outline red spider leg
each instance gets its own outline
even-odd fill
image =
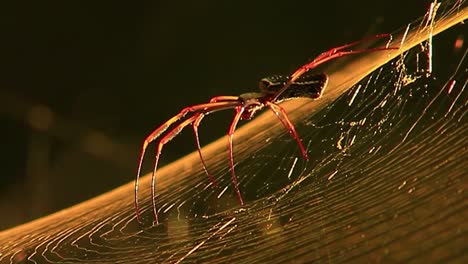
[[[238,185],[237,177],[236,177],[234,169],[233,148],[233,138],[236,127],[245,109],[244,106],[240,105],[236,107],[236,113],[230,126],[229,133],[228,131],[229,147],[229,154],[230,162],[231,176],[237,196],[241,206],[243,206],[243,201]]]
[[[289,132],[294,139],[296,140],[299,147],[305,160],[309,160],[307,153],[296,131],[294,126],[288,117],[286,111],[280,106],[273,103],[267,101],[266,104],[275,114]]]
[[[134,203],[137,219],[141,224],[141,217],[139,213],[138,190],[139,192],[139,178],[141,171],[142,164],[143,160],[148,144],[155,140],[157,138],[173,124],[190,112],[222,110],[232,108],[240,104],[237,102],[232,102],[222,102],[208,103],[196,105],[182,109],[178,114],[167,121],[151,133],[145,140],[143,144],[139,160],[139,163],[135,180],[135,201]]]
[[[197,117],[197,115],[195,115],[188,118],[170,131],[163,137],[162,137],[157,146],[156,151],[154,167],[152,174],[151,183],[151,191],[153,211],[154,219],[156,224],[158,224],[159,223],[158,218],[155,198],[156,194],[155,193],[155,173],[157,169],[159,158],[162,152],[162,150],[165,144],[166,144],[181,132],[185,127],[193,122]]]
[[[210,174],[208,170],[201,151],[201,147],[199,139],[198,129],[199,125],[204,117],[206,115],[202,113],[198,113],[196,118],[192,125],[193,131],[194,132],[197,146],[197,149],[205,172],[210,179],[210,180],[215,187],[219,187],[217,182],[212,175],[213,174]],[[210,103],[213,103],[223,101],[238,101],[240,97],[236,96],[217,96],[210,99]]]
[[[175,116],[170,119],[156,129],[144,140],[139,160],[137,172],[135,180],[135,194],[134,205],[136,212],[137,220],[141,223],[141,218],[139,212],[138,194],[139,188],[139,177],[141,173],[141,169],[147,146],[158,137],[165,131],[166,131],[169,126],[176,122],[181,118],[185,116],[190,111],[190,107],[185,108],[181,111]]]
[[[400,48],[398,47],[383,47],[367,49],[346,51],[340,51],[344,49],[372,39],[376,39],[380,38],[391,37],[391,34],[381,34],[366,38],[347,44],[334,48],[321,54],[311,62],[303,66],[298,69],[292,74],[290,79],[286,85],[279,91],[272,101],[276,100],[290,85],[302,75],[308,71],[328,61],[344,56],[369,52],[389,50],[395,50]]]
[[[392,37],[392,35],[387,33],[388,34],[380,34],[364,38],[360,40],[355,41],[338,47],[333,48],[321,54],[316,58],[313,60],[319,60],[324,57],[327,57],[341,50],[345,49],[349,47],[355,46],[358,44],[366,42],[370,40],[378,39],[383,38],[387,38],[391,39]]]
[[[210,99],[210,101],[211,103],[225,101],[238,101],[239,99],[239,97],[237,96],[217,96]]]
[[[218,187],[218,184],[214,177],[210,174],[208,170],[201,151],[200,141],[199,140],[198,127],[200,123],[205,115],[203,113],[199,113],[198,115],[197,113],[195,120],[192,125],[193,130],[195,137],[198,153],[203,166],[203,168],[206,174],[209,178],[212,183],[215,187]]]
[[[298,78],[303,74],[311,69],[312,69],[328,61],[344,56],[355,54],[365,53],[369,52],[382,51],[386,50],[399,49],[396,47],[385,47],[383,48],[374,48],[361,50],[347,51],[340,51],[332,53],[327,52],[319,56],[319,57],[315,59],[311,62],[303,66],[294,72],[291,76],[290,83],[294,82]]]

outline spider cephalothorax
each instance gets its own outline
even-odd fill
[[[319,99],[327,85],[328,77],[325,73],[313,74],[308,71],[332,59],[348,55],[376,51],[399,49],[394,47],[387,47],[357,50],[344,50],[370,39],[385,38],[391,38],[390,34],[382,34],[334,48],[321,54],[312,61],[302,66],[289,76],[276,75],[262,79],[259,84],[260,92],[245,93],[239,96],[218,96],[211,99],[208,103],[200,104],[184,108],[180,112],[153,131],[143,142],[135,183],[135,207],[137,219],[141,222],[138,199],[139,178],[144,155],[148,144],[160,138],[156,148],[155,163],[151,181],[152,191],[152,203],[154,219],[158,224],[158,217],[155,199],[155,173],[163,146],[180,133],[182,129],[189,125],[192,126],[195,136],[197,148],[204,169],[214,186],[217,186],[217,182],[207,169],[201,150],[198,135],[198,127],[204,116],[211,113],[228,109],[235,109],[236,113],[233,119],[228,132],[229,146],[229,159],[232,182],[240,204],[243,205],[243,200],[238,185],[234,169],[233,150],[232,145],[234,132],[240,119],[249,120],[260,110],[267,107],[273,112],[296,141],[304,158],[308,159],[307,153],[292,123],[289,119],[285,110],[278,104],[283,101],[301,97],[304,98]],[[172,129],[164,135],[162,134],[172,125]]]

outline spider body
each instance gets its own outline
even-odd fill
[[[259,111],[266,107],[271,110],[296,141],[304,158],[308,159],[307,153],[295,129],[286,112],[278,103],[296,98],[302,98],[319,99],[327,85],[328,77],[325,73],[313,74],[308,71],[326,62],[339,57],[367,52],[381,51],[399,49],[395,47],[385,47],[357,50],[344,50],[370,39],[387,38],[392,39],[390,34],[381,34],[331,49],[321,54],[313,60],[299,68],[291,76],[276,75],[261,79],[259,83],[260,92],[245,93],[239,96],[215,96],[207,103],[195,105],[184,108],[176,115],[157,128],[144,140],[140,156],[138,168],[135,180],[135,208],[137,220],[141,222],[138,198],[139,181],[142,163],[148,144],[159,139],[156,148],[155,162],[151,180],[151,192],[154,221],[158,224],[158,217],[155,199],[155,174],[163,146],[180,133],[186,126],[191,125],[194,133],[198,152],[205,171],[214,186],[217,186],[217,182],[207,169],[201,150],[198,134],[198,127],[204,117],[208,114],[227,109],[235,109],[235,114],[227,133],[228,137],[229,162],[232,182],[240,204],[243,205],[243,200],[238,185],[234,169],[233,148],[233,136],[239,120],[249,120]]]
[[[320,97],[328,81],[328,77],[325,73],[317,74],[306,72],[298,78],[290,83],[289,87],[283,92],[278,96],[276,96],[279,91],[288,84],[291,78],[288,76],[280,75],[276,75],[261,79],[259,85],[260,90],[267,94],[271,94],[273,99],[273,103],[279,103],[286,100],[290,100],[296,98],[305,98],[316,99]]]
[[[283,92],[280,96],[276,97],[277,93],[287,84],[290,79],[289,76],[279,75],[275,75],[261,79],[259,83],[259,89],[263,92],[253,92],[241,94],[238,98],[240,104],[244,107],[244,111],[239,119],[244,120],[249,120],[259,111],[268,105],[268,103],[277,104],[287,100],[290,100],[296,98],[305,98],[316,99],[320,97],[328,81],[328,76],[325,74],[314,74],[306,73],[290,84],[289,88]]]
[[[266,101],[264,99],[265,95],[261,93],[246,93],[239,96],[239,102],[244,108],[244,110],[240,117],[241,120],[250,120],[257,112],[261,110],[265,107],[265,103]]]

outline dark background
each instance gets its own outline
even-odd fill
[[[4,229],[56,211],[80,202],[133,180],[140,146],[146,135],[185,106],[204,102],[217,95],[236,95],[248,91],[256,91],[259,78],[276,73],[289,73],[322,51],[369,35],[394,31],[426,13],[428,1],[214,1],[206,1],[139,1],[129,2],[97,1],[5,1],[0,4],[1,57],[0,68],[0,137],[2,141],[0,187],[0,211],[5,212],[0,219],[0,229]],[[231,112],[207,118],[200,128],[202,142],[207,143],[223,135],[227,129]],[[194,150],[193,137],[188,130],[170,144],[164,151],[161,164],[170,162]]]

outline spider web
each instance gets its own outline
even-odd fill
[[[142,187],[143,225],[136,224],[131,198],[132,185],[127,185],[87,203],[0,235],[0,263],[52,262],[119,263],[241,262],[245,263],[326,261],[330,262],[369,261],[445,261],[466,258],[467,218],[466,172],[468,168],[466,147],[467,125],[467,96],[466,92],[468,64],[467,49],[453,44],[457,35],[463,34],[463,26],[457,26],[434,38],[434,43],[424,42],[373,72],[337,99],[329,102],[324,108],[311,114],[301,108],[297,111],[303,118],[294,122],[311,159],[304,162],[294,140],[284,132],[277,135],[271,131],[283,131],[280,123],[270,128],[270,122],[262,125],[261,120],[277,120],[268,112],[243,128],[247,137],[236,135],[235,148],[236,173],[246,206],[240,207],[232,187],[226,149],[217,147],[216,143],[203,149],[209,170],[217,179],[219,187],[215,189],[202,169],[196,153],[191,154],[184,164],[172,164],[158,171],[157,200],[161,224],[153,227],[148,179]],[[444,3],[438,10],[440,17],[448,17],[464,10],[463,1],[454,6]],[[433,59],[433,73],[428,72],[429,59]],[[433,49],[434,57],[428,56],[429,47]],[[295,100],[288,104],[309,103]],[[418,29],[429,27],[422,22]]]

